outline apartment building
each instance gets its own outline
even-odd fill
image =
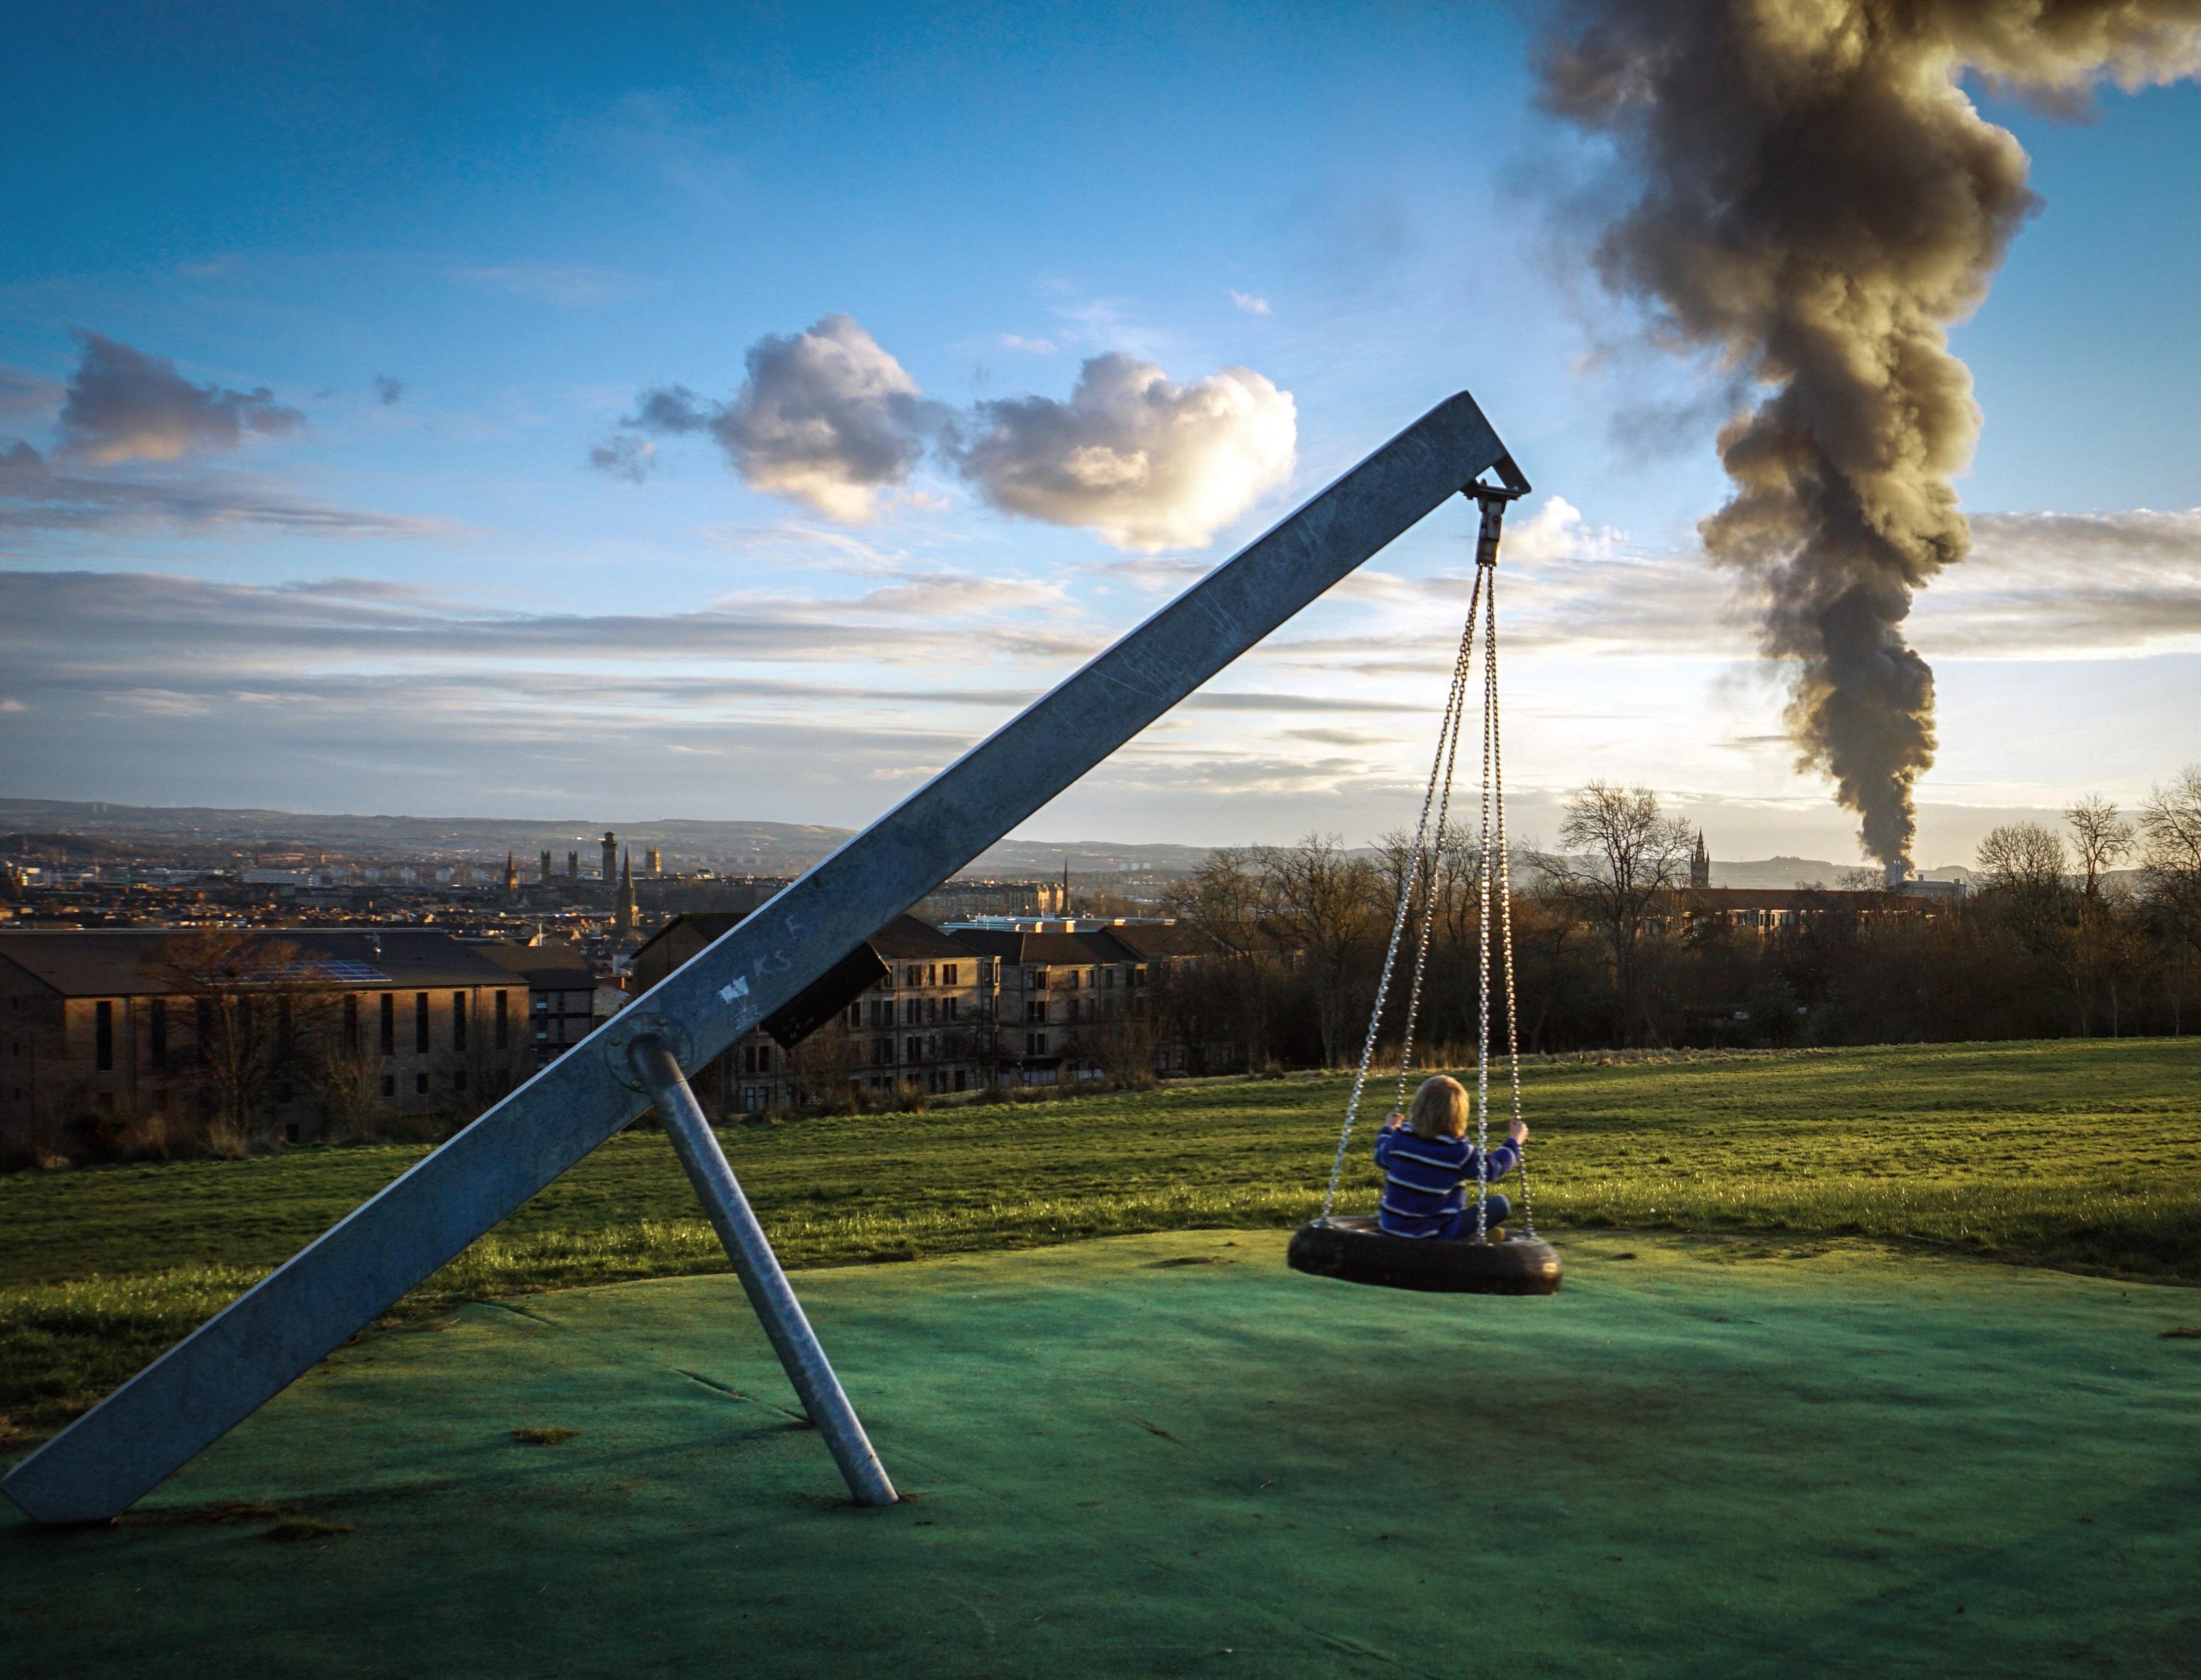
[[[995,1065],[1001,1082],[1035,1084],[1102,1078],[1128,1056],[1144,1057],[1131,1043],[1147,1013],[1145,991],[1151,972],[1151,962],[1112,925],[1095,925],[1085,931],[1066,922],[1064,931],[956,927],[947,937],[979,960],[985,994],[983,1007],[995,1026]]]
[[[522,944],[501,941],[482,941],[475,948],[526,987],[526,1034],[536,1068],[549,1063],[588,1035],[596,1024],[596,974],[578,947],[566,943]]]
[[[63,1129],[80,1116],[162,1114],[181,1121],[203,1118],[209,1096],[208,1053],[219,1043],[263,1068],[266,1113],[255,1121],[294,1141],[318,1137],[324,1107],[312,1072],[337,1049],[366,1096],[396,1114],[467,1113],[509,1084],[523,1038],[526,992],[513,974],[452,936],[433,930],[256,929],[211,933],[204,930],[130,928],[0,932],[0,1140],[59,1152]]]
[[[989,1067],[989,1022],[980,1008],[979,964],[971,953],[924,922],[906,915],[877,933],[819,983],[743,1037],[722,1056],[689,1076],[701,1101],[715,1112],[754,1112],[791,1105],[804,1093],[854,1087],[883,1096],[911,1085],[931,1094],[973,1089]],[[653,986],[743,919],[740,914],[700,913],[678,916],[637,950],[628,966],[637,993]]]

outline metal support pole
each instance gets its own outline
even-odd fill
[[[897,1495],[671,1049],[660,1037],[645,1036],[633,1040],[628,1053],[669,1138],[734,1266],[739,1279],[808,1415],[819,1429],[857,1503],[875,1506],[895,1505]]]

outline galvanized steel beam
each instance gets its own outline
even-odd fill
[[[17,1466],[0,1488],[42,1523],[97,1520],[119,1514],[645,1110],[649,1100],[630,1056],[637,1039],[659,1037],[683,1067],[707,1063],[890,921],[1444,501],[1494,468],[1509,486],[1527,487],[1476,402],[1464,392],[1448,399],[1072,676],[286,1262]]]

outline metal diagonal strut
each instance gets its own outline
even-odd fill
[[[635,1039],[655,1035],[684,1067],[701,1066],[1353,569],[1488,470],[1523,489],[1526,485],[1471,397],[1461,392],[1437,407],[1033,705],[313,1242],[19,1465],[0,1487],[32,1518],[50,1524],[105,1518],[123,1511],[639,1114],[649,1101],[629,1055]]]
[[[898,1497],[676,1060],[661,1040],[647,1035],[630,1043],[630,1060],[649,1090],[654,1108],[735,1267],[737,1276],[809,1418],[820,1430],[857,1503],[875,1506],[895,1505]]]

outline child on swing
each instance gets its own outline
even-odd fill
[[[1380,1230],[1391,1235],[1444,1241],[1475,1236],[1477,1215],[1466,1194],[1487,1164],[1466,1138],[1470,1111],[1469,1094],[1459,1081],[1439,1074],[1423,1082],[1406,1116],[1392,1112],[1375,1145],[1375,1160],[1387,1175],[1379,1214]],[[1509,1127],[1509,1141],[1489,1150],[1487,1163],[1488,1182],[1495,1185],[1517,1164],[1529,1128],[1517,1118]],[[1488,1196],[1487,1228],[1493,1237],[1503,1237],[1498,1228],[1511,1211],[1507,1197],[1493,1190]]]

